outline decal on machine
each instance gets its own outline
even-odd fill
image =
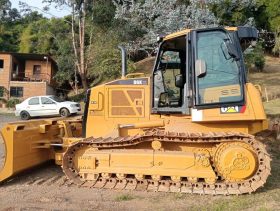
[[[146,78],[140,78],[136,79],[132,79],[118,80],[108,83],[107,85],[148,85],[148,79]]]
[[[221,107],[220,109],[220,113],[222,114],[237,113],[244,113],[246,109],[246,108],[245,104],[244,106],[237,106]]]
[[[203,115],[202,110],[193,109],[191,110],[192,116],[192,121],[203,121]]]

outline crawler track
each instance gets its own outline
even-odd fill
[[[86,187],[116,189],[141,190],[154,191],[192,193],[216,195],[244,194],[253,192],[264,185],[270,173],[270,157],[266,150],[264,145],[260,141],[255,140],[254,136],[242,133],[227,133],[223,132],[217,133],[180,133],[166,132],[159,130],[151,130],[144,133],[146,134],[127,137],[109,138],[88,138],[76,143],[69,147],[64,156],[63,163],[63,170],[71,184],[71,182],[79,186]],[[222,179],[217,180],[214,184],[208,184],[203,181],[192,182],[190,181],[183,181],[175,182],[167,178],[157,181],[150,179],[138,180],[134,177],[120,179],[114,176],[107,178],[100,177],[96,180],[92,181],[84,181],[80,177],[78,170],[74,166],[72,161],[76,151],[83,147],[87,147],[98,148],[98,150],[107,149],[115,149],[129,147],[144,142],[150,142],[156,139],[162,142],[187,143],[219,143],[239,142],[246,143],[251,146],[257,156],[258,162],[258,167],[255,174],[247,180],[232,182],[228,182]]]

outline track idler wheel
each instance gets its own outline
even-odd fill
[[[214,161],[217,173],[224,179],[229,182],[240,181],[247,179],[253,176],[258,168],[258,159],[256,154],[253,150],[251,146],[245,143],[239,142],[233,142],[231,143],[223,143],[219,145],[215,153],[214,157]]]

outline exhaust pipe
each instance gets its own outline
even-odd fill
[[[117,47],[120,49],[121,49],[122,59],[122,79],[124,79],[127,73],[127,60],[126,51],[125,47],[120,45],[120,46]]]

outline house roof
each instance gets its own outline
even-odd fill
[[[49,55],[47,54],[40,54],[26,53],[22,53],[6,52],[0,52],[0,54],[7,54],[11,55],[15,57],[19,60],[33,60],[42,61],[46,61],[48,57],[48,61],[51,61],[56,64],[55,60]]]

